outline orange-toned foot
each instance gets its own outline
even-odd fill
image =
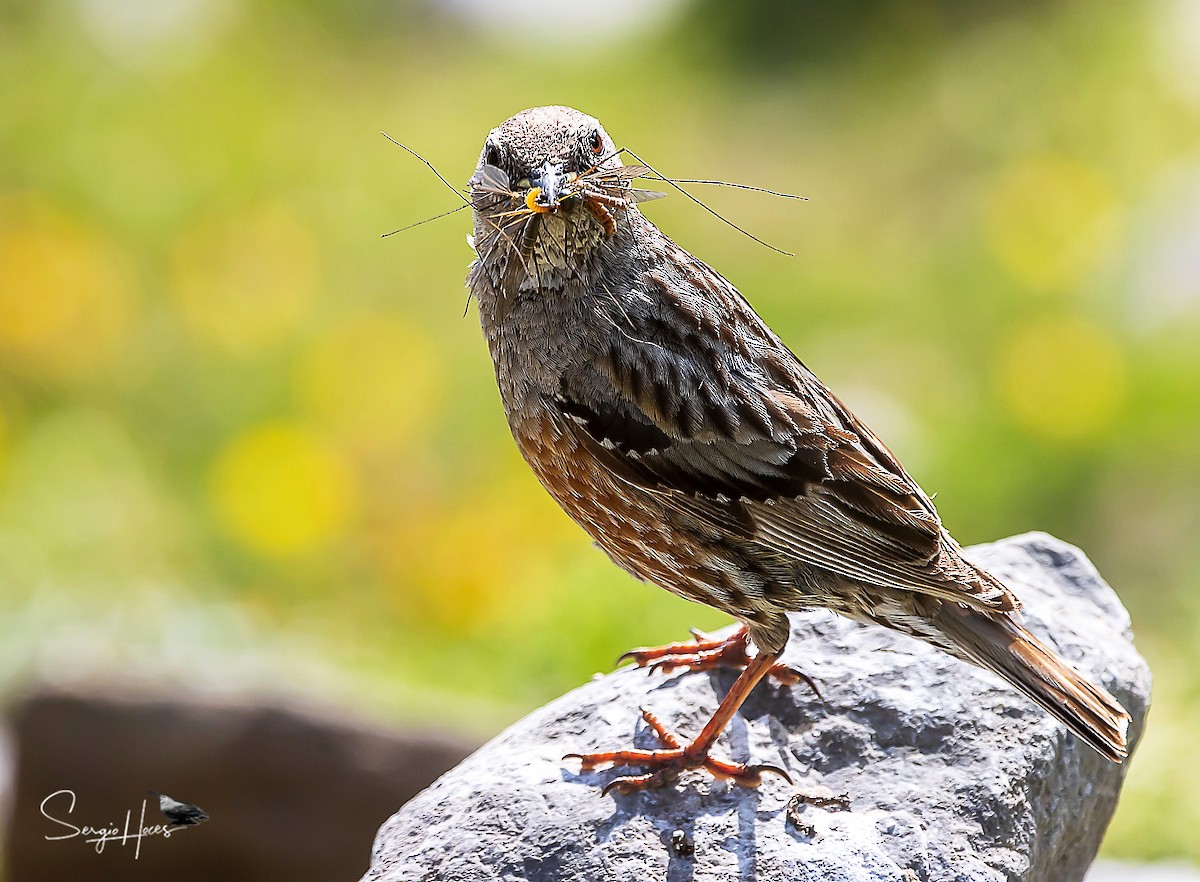
[[[633,749],[587,754],[567,754],[564,759],[573,758],[581,760],[581,770],[591,770],[600,765],[633,766],[648,768],[640,774],[620,776],[609,782],[601,792],[603,796],[614,790],[626,795],[643,789],[663,786],[676,780],[681,772],[688,769],[704,769],[718,779],[731,780],[743,786],[754,787],[761,782],[763,773],[769,772],[780,775],[791,784],[791,778],[783,769],[767,764],[750,765],[721,760],[709,755],[708,745],[702,744],[700,737],[686,746],[648,710],[642,708],[641,715],[664,745],[664,749],[651,750]]]
[[[667,673],[680,668],[693,672],[723,668],[744,669],[749,663],[751,658],[748,652],[749,640],[747,629],[743,625],[725,639],[713,639],[697,630],[692,631],[693,641],[633,649],[618,658],[617,663],[632,659],[640,668]],[[820,693],[813,680],[803,673],[787,665],[775,663],[766,674],[784,686],[803,682],[821,699]]]

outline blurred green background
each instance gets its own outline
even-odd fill
[[[721,616],[632,581],[598,553],[535,484],[509,439],[473,310],[464,319],[468,218],[462,213],[382,241],[379,235],[457,204],[425,167],[378,135],[381,128],[420,151],[456,184],[466,182],[488,129],[527,105],[567,102],[601,118],[612,135],[672,176],[723,178],[806,194],[801,204],[730,190],[705,191],[710,205],[796,257],[774,255],[675,196],[646,210],[674,238],[734,281],[793,349],[890,442],[964,544],[1039,528],[1082,546],[1123,597],[1155,675],[1155,708],[1105,849],[1111,857],[1200,859],[1200,772],[1193,736],[1200,723],[1200,236],[1200,5],[1184,0],[1144,4],[943,2],[838,4],[775,1],[618,4],[588,23],[580,9],[534,14],[531,4],[196,0],[7,0],[0,8],[0,687],[102,675],[206,689],[274,689],[316,696],[396,724],[440,720],[482,736],[610,665],[622,650],[722,624]]]

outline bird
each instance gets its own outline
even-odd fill
[[[197,825],[209,819],[208,814],[196,805],[182,802],[155,790],[148,790],[150,794],[158,798],[160,811],[175,827]]]
[[[1104,757],[1116,763],[1127,758],[1129,714],[1106,690],[1086,679],[1018,621],[1019,600],[1009,586],[970,560],[942,523],[933,503],[883,442],[780,340],[732,283],[670,239],[645,217],[637,204],[660,194],[633,187],[634,179],[655,176],[646,165],[623,165],[622,152],[596,118],[566,106],[546,106],[520,111],[487,134],[468,188],[473,217],[468,288],[477,306],[505,414],[517,447],[545,490],[619,567],[638,578],[730,615],[741,624],[726,640],[705,638],[626,654],[643,667],[696,670],[731,665],[742,669],[707,724],[688,742],[644,708],[642,716],[662,747],[568,754],[586,771],[608,766],[629,770],[603,788],[627,794],[675,781],[684,770],[699,769],[744,786],[757,786],[766,772],[787,776],[779,767],[721,759],[710,748],[752,689],[767,675],[794,683],[798,675],[778,661],[790,636],[788,613],[823,608],[854,620],[909,635],[1002,677]]]

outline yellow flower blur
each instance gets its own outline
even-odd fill
[[[295,215],[280,205],[268,204],[209,219],[188,230],[174,245],[170,257],[171,293],[189,329],[200,338],[222,349],[245,353],[274,343],[291,334],[304,318],[316,296],[319,274],[318,248],[314,236]]]
[[[1114,243],[1119,227],[1118,202],[1107,182],[1093,169],[1065,156],[1032,156],[1002,170],[995,180],[985,209],[984,226],[987,244],[999,261],[1016,279],[1035,289],[1066,289],[1081,283],[1096,268]]]
[[[413,439],[429,422],[440,405],[443,367],[440,357],[429,341],[398,316],[368,315],[349,320],[321,337],[302,360],[296,375],[296,393],[309,412],[321,419],[332,431],[354,443],[375,446],[386,445],[395,455],[397,443]]]
[[[253,427],[232,441],[219,456],[212,470],[210,488],[213,508],[223,529],[244,548],[267,557],[288,557],[313,551],[344,532],[356,508],[357,488],[352,466],[337,449],[303,426],[281,422]]]
[[[0,206],[0,311],[0,360],[24,373],[50,379],[75,379],[107,364],[119,353],[134,321],[135,297],[132,274],[124,255],[110,239],[73,218],[30,198],[10,201]]]
[[[1052,440],[1065,441],[1081,440],[1097,434],[1109,426],[1126,396],[1126,367],[1120,346],[1104,330],[1079,318],[1066,316],[1041,320],[1022,328],[1004,345],[999,356],[998,377],[1004,402],[1019,424],[1032,433]]]

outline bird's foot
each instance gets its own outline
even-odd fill
[[[642,709],[642,717],[665,747],[657,750],[634,749],[586,754],[568,754],[564,759],[573,758],[581,760],[581,770],[587,771],[601,765],[645,767],[646,771],[639,774],[623,775],[612,780],[601,791],[602,796],[613,790],[626,795],[645,789],[664,786],[676,780],[683,770],[704,768],[717,779],[730,780],[745,787],[755,787],[761,782],[763,773],[770,772],[779,775],[792,784],[791,778],[783,769],[767,764],[752,765],[721,760],[709,755],[708,746],[700,743],[699,739],[685,745],[648,710]]]
[[[640,667],[653,671],[661,671],[665,674],[680,668],[693,672],[725,668],[743,669],[750,663],[748,631],[743,625],[725,639],[714,639],[695,629],[692,630],[693,641],[633,649],[618,657],[617,664],[631,659]],[[813,680],[802,672],[782,663],[775,663],[766,674],[783,685],[793,685],[803,681],[821,699],[820,693]]]

